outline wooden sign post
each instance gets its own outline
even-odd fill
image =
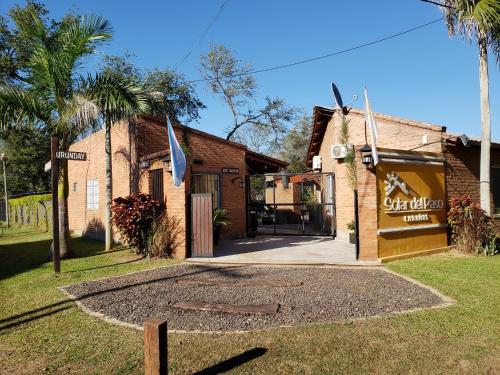
[[[51,157],[52,191],[52,209],[53,217],[52,221],[53,239],[53,255],[54,269],[55,273],[60,273],[60,258],[59,235],[59,220],[58,197],[59,173],[58,159],[55,157],[58,151],[59,145],[59,140],[55,137],[51,137]]]
[[[53,255],[54,269],[55,273],[60,273],[60,252],[59,229],[58,189],[59,183],[59,165],[58,160],[65,160],[86,161],[86,153],[73,151],[59,151],[59,139],[56,137],[51,137],[51,158],[50,167],[52,171],[52,200],[53,222]],[[47,164],[45,168],[47,170],[49,166]]]
[[[144,367],[146,375],[167,375],[168,373],[167,328],[167,321],[154,319],[144,322],[144,356],[145,358]]]

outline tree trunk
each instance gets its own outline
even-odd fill
[[[104,212],[105,241],[105,251],[111,250],[112,246],[112,237],[111,214],[112,190],[112,164],[111,141],[111,124],[106,122],[105,127],[105,157],[106,179],[106,192]]]
[[[487,60],[487,43],[486,38],[483,33],[480,33],[478,38],[479,56],[480,93],[481,113],[481,146],[480,169],[480,197],[481,207],[490,217],[492,213],[491,208],[490,181],[490,149],[491,137],[490,118],[489,95],[488,61]]]
[[[72,252],[70,240],[68,216],[68,195],[69,191],[68,172],[68,160],[60,160],[60,165],[61,163],[58,191],[59,217],[59,227],[60,255],[61,259],[72,257]]]

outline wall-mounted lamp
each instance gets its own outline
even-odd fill
[[[283,170],[281,171],[282,175],[282,181],[283,187],[284,189],[288,189],[289,185],[289,176],[286,171],[287,170]]]
[[[234,178],[231,181],[231,183],[233,183],[237,180],[240,180],[239,183],[240,188],[245,188],[246,184],[245,179],[244,177],[239,176]]]
[[[372,150],[370,146],[368,145],[364,145],[360,150],[361,154],[362,162],[366,167],[369,167],[373,162]]]
[[[169,172],[172,172],[171,164],[171,160],[170,155],[168,155],[162,160],[164,169],[165,170]]]

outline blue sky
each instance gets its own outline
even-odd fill
[[[298,66],[256,75],[260,96],[280,96],[290,105],[300,107],[310,114],[314,105],[331,106],[333,102],[330,86],[331,81],[336,82],[344,98],[344,103],[350,103],[354,94],[362,98],[363,86],[367,85],[372,107],[374,111],[447,126],[449,131],[474,135],[480,135],[478,55],[476,46],[457,38],[450,39],[442,22],[383,43],[338,56]],[[344,1],[256,0],[252,1],[229,0],[219,19],[191,55],[178,69],[188,79],[199,79],[199,56],[214,44],[223,44],[234,51],[238,58],[252,63],[255,68],[259,69],[325,54],[368,42],[436,19],[441,15],[435,6],[416,0]],[[223,0],[186,0],[182,1],[124,0],[89,0],[78,2],[71,0],[47,0],[46,4],[54,18],[58,18],[71,9],[84,13],[95,13],[108,17],[114,28],[114,39],[102,52],[122,55],[126,50],[136,55],[135,64],[145,68],[173,68],[199,38],[218,10]],[[212,96],[204,82],[197,85],[197,93],[207,107],[201,114],[202,118],[191,126],[222,136],[226,126],[230,121],[230,115],[222,100]],[[490,100],[493,138],[500,140],[500,76],[498,66],[490,54]],[[19,1],[1,0],[0,11],[3,15],[14,4],[24,4]],[[363,103],[360,98],[353,106],[362,107]]]

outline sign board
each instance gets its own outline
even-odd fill
[[[376,174],[377,178],[378,228],[379,259],[409,253],[440,248],[447,246],[446,201],[444,168],[442,163],[403,163],[395,161],[382,161],[377,166]]]
[[[223,167],[222,169],[222,173],[225,174],[239,174],[240,172],[240,168]]]
[[[68,160],[85,161],[86,159],[86,154],[85,152],[65,151],[57,151],[55,155],[56,159],[63,160]]]

